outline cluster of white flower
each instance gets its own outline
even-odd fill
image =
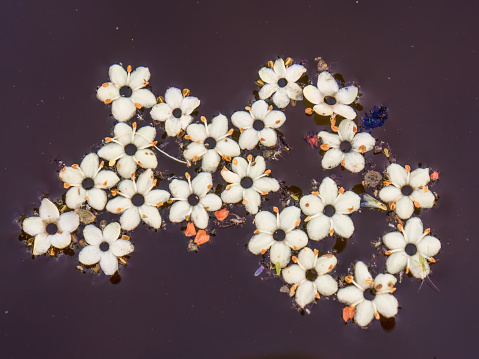
[[[291,103],[305,99],[314,106],[305,113],[330,117],[332,132],[322,131],[316,134],[323,154],[322,167],[329,170],[340,165],[352,173],[362,172],[366,165],[364,154],[374,148],[376,140],[368,132],[359,132],[354,104],[358,96],[358,87],[352,85],[340,88],[334,76],[326,70],[318,73],[317,86],[305,83],[305,66],[280,58],[259,70],[259,98],[243,110],[234,112],[229,119],[221,113],[209,121],[196,113],[201,102],[186,89],[169,88],[163,96],[155,97],[149,86],[150,72],[146,67],[124,69],[121,65],[111,65],[109,72],[110,82],[105,83],[96,90],[98,99],[111,106],[112,117],[119,122],[113,127],[113,137],[105,137],[104,143],[97,153],[86,154],[80,165],[64,166],[58,175],[67,190],[64,202],[56,204],[46,198],[42,200],[37,216],[27,218],[22,222],[23,231],[33,237],[30,242],[34,256],[48,253],[53,256],[77,242],[83,246],[78,257],[81,264],[101,268],[106,275],[114,275],[134,248],[129,236],[121,231],[132,231],[142,222],[157,231],[163,227],[161,212],[169,206],[168,223],[186,223],[185,236],[196,236],[193,243],[198,246],[208,241],[212,218],[222,221],[236,204],[242,204],[247,212],[254,217],[255,231],[248,244],[250,253],[263,256],[290,287],[290,294],[301,309],[323,296],[337,295],[337,299],[348,306],[343,309],[343,319],[354,319],[359,326],[367,326],[374,317],[394,317],[398,310],[398,301],[391,295],[395,290],[396,274],[403,271],[423,280],[431,273],[430,266],[441,247],[439,240],[431,235],[418,217],[411,218],[415,210],[434,207],[435,197],[428,187],[430,180],[429,169],[419,168],[411,172],[411,168],[393,163],[386,168],[387,179],[381,182],[377,195],[396,216],[398,231],[385,234],[382,241],[387,248],[386,274],[379,274],[373,280],[364,262],[356,262],[353,274],[338,280],[331,273],[339,261],[333,253],[319,253],[313,243],[334,235],[347,239],[353,235],[355,227],[350,215],[361,209],[360,195],[338,186],[331,176],[323,178],[318,189],[282,209],[262,210],[262,197],[280,190],[280,182],[272,176],[264,156],[250,154],[252,150],[275,149],[278,145],[278,129],[287,121],[283,110]],[[173,178],[161,189],[156,150],[171,159],[184,163],[186,167],[196,166],[197,174],[185,173],[184,179]],[[167,154],[158,145],[156,125],[161,125],[167,136],[177,138],[182,144],[183,160]],[[118,216],[118,222],[91,224],[97,212],[105,210]],[[154,123],[139,127],[137,122],[126,123],[147,107]],[[220,187],[214,185],[212,175],[221,168],[223,182]],[[77,241],[76,232],[82,223],[84,239]],[[91,214],[88,223],[81,215],[85,213]],[[386,208],[382,202],[373,198],[380,206]],[[343,118],[336,127],[337,116]]]

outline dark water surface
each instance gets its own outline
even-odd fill
[[[458,2],[360,1],[263,2],[259,4],[219,2],[182,2],[4,1],[1,6],[2,100],[2,224],[0,294],[0,345],[2,358],[80,358],[85,357],[186,358],[330,358],[348,357],[477,358],[477,252],[477,154],[479,75],[477,8],[473,1],[458,6]],[[141,226],[132,235],[136,247],[127,267],[121,269],[122,282],[113,286],[104,275],[83,274],[75,269],[77,257],[61,256],[56,260],[43,255],[33,260],[18,236],[21,228],[15,220],[22,214],[31,215],[44,192],[57,199],[64,191],[57,177],[58,165],[51,159],[58,158],[69,164],[76,163],[108,134],[113,124],[108,108],[95,98],[96,87],[107,80],[108,66],[117,62],[150,68],[153,93],[162,95],[169,86],[186,87],[201,100],[200,113],[209,118],[221,112],[228,116],[251,101],[259,67],[278,55],[308,62],[309,77],[314,76],[314,57],[321,56],[348,81],[356,81],[361,85],[363,113],[379,103],[390,107],[388,122],[371,133],[390,144],[400,163],[416,167],[418,162],[441,171],[440,181],[433,188],[441,197],[436,208],[422,213],[422,220],[443,243],[431,276],[442,292],[436,293],[426,284],[417,295],[420,282],[406,277],[395,294],[401,306],[393,330],[384,330],[376,320],[366,331],[341,319],[342,305],[322,298],[306,316],[291,308],[292,301],[278,290],[284,283],[265,274],[253,277],[261,259],[243,249],[254,229],[250,219],[244,227],[224,229],[197,253],[186,252],[187,241],[176,224],[156,233]],[[302,103],[286,111],[287,120],[282,129],[294,150],[269,166],[276,178],[309,191],[309,180],[330,174],[320,168],[320,156],[301,139],[307,132],[327,129],[305,116]],[[356,258],[368,263],[377,251],[369,244],[389,230],[383,214],[366,210],[352,216],[357,229],[339,257],[338,273],[343,273]],[[182,174],[182,166],[159,156],[159,168]],[[345,188],[361,181],[361,176],[335,171],[344,177]]]

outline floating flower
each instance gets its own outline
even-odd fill
[[[153,141],[156,135],[156,131],[154,127],[150,126],[145,126],[138,129],[136,123],[132,123],[132,127],[123,123],[118,123],[114,128],[114,133],[115,137],[111,138],[109,137],[105,138],[106,143],[98,152],[99,156],[109,161],[109,166],[113,166],[117,161],[117,169],[119,174],[124,178],[130,178],[136,171],[138,165],[143,168],[156,168],[158,164],[156,156],[153,151],[148,148],[155,146],[157,142]]]
[[[101,268],[106,275],[113,275],[118,269],[118,258],[129,254],[134,250],[134,246],[129,240],[119,239],[121,228],[117,221],[109,224],[102,230],[91,224],[84,228],[83,233],[85,240],[88,244],[87,246],[83,248],[79,254],[79,261],[85,265],[93,265],[99,262]]]
[[[385,187],[380,190],[379,195],[380,199],[389,204],[390,209],[395,211],[398,216],[402,219],[406,219],[410,218],[414,211],[414,207],[424,209],[433,207],[435,198],[432,192],[429,190],[427,185],[430,181],[429,172],[429,168],[419,168],[411,172],[410,166],[406,165],[405,168],[397,164],[392,164],[387,167],[387,173],[390,180],[384,181]]]
[[[183,90],[183,93],[179,88],[170,87],[165,94],[165,102],[157,104],[153,107],[150,114],[153,119],[161,122],[165,122],[165,129],[168,136],[176,136],[181,130],[186,128],[192,121],[193,118],[191,114],[200,104],[200,100],[195,97],[189,96],[189,90]]]
[[[270,259],[273,264],[280,263],[281,267],[285,267],[289,263],[291,256],[291,249],[298,250],[306,246],[308,242],[307,235],[301,230],[296,228],[300,223],[300,209],[294,206],[290,206],[283,209],[280,214],[277,207],[273,207],[276,214],[266,211],[261,211],[256,214],[254,222],[257,228],[254,236],[249,240],[248,249],[254,254],[263,254],[270,250]]]
[[[338,189],[336,184],[331,178],[327,177],[323,179],[318,192],[314,192],[301,198],[300,202],[300,206],[304,214],[308,216],[305,220],[307,222],[307,232],[310,239],[317,241],[335,233],[344,238],[350,238],[354,231],[354,224],[348,215],[358,210],[360,206],[360,197],[351,191],[345,191],[342,187]]]
[[[314,105],[313,110],[318,114],[322,116],[332,116],[339,115],[347,119],[351,120],[356,117],[356,112],[349,105],[355,100],[358,94],[358,88],[355,86],[350,86],[339,89],[338,84],[332,74],[326,71],[322,71],[318,76],[317,87],[309,85],[304,88],[304,95],[306,99]]]
[[[364,169],[365,161],[363,154],[373,148],[376,140],[367,132],[357,133],[357,127],[353,121],[344,119],[338,127],[338,135],[323,131],[319,132],[318,136],[322,141],[321,149],[326,151],[322,161],[322,167],[326,169],[332,169],[340,164],[350,171],[354,173],[360,172]]]
[[[208,226],[209,216],[207,211],[218,211],[222,205],[220,197],[213,193],[208,193],[213,187],[211,174],[206,172],[199,173],[192,181],[189,173],[185,174],[187,181],[175,179],[171,182],[169,187],[173,198],[170,199],[177,202],[171,206],[169,218],[172,223],[179,223],[184,220],[189,221],[193,221],[194,225],[200,229],[204,229]]]
[[[320,299],[320,295],[329,296],[337,292],[338,288],[337,282],[328,273],[337,265],[337,258],[332,254],[326,254],[318,258],[319,251],[315,250],[314,251],[309,248],[303,248],[299,253],[297,258],[293,257],[294,264],[286,268],[282,271],[283,277],[287,283],[292,285],[290,292],[291,296],[295,295],[295,300],[300,307],[303,308],[315,299]]]
[[[348,305],[355,310],[354,320],[359,326],[363,327],[368,325],[372,321],[374,317],[379,320],[380,318],[379,314],[387,318],[394,317],[398,311],[398,301],[392,294],[396,289],[394,287],[397,281],[395,277],[390,274],[380,274],[373,280],[365,264],[360,261],[356,263],[354,276],[346,276],[346,283],[352,283],[353,285],[340,289],[336,295],[339,301]]]
[[[223,115],[219,115],[212,119],[211,124],[206,124],[206,117],[201,117],[203,124],[190,124],[186,129],[186,134],[185,138],[194,141],[188,145],[183,154],[186,160],[195,162],[202,159],[202,170],[206,172],[215,172],[222,158],[231,162],[231,158],[240,154],[240,150],[239,145],[229,137],[232,133],[234,129],[228,130],[228,119]]]
[[[408,220],[404,228],[402,225],[398,225],[399,231],[387,233],[383,237],[383,242],[389,249],[386,253],[389,257],[386,263],[387,271],[392,274],[397,273],[406,267],[406,274],[410,271],[413,276],[420,279],[426,278],[431,272],[428,262],[435,263],[433,256],[437,254],[441,247],[440,241],[436,238],[429,235],[430,229],[423,230],[423,224],[420,218],[415,217]]]
[[[119,180],[118,176],[113,172],[109,170],[102,170],[104,162],[99,163],[99,158],[95,153],[91,153],[84,157],[79,167],[76,163],[70,167],[67,166],[63,167],[59,174],[59,178],[64,182],[64,187],[69,189],[66,195],[66,205],[71,208],[75,209],[80,208],[85,201],[93,208],[97,210],[103,210],[107,202],[107,193],[102,189],[109,189],[117,184]]]
[[[122,213],[120,220],[121,228],[128,231],[135,229],[142,220],[148,225],[156,229],[161,228],[161,217],[157,207],[161,207],[169,198],[170,194],[166,191],[158,189],[153,189],[156,185],[158,181],[154,178],[152,169],[148,169],[138,176],[138,181],[133,175],[132,180],[123,180],[119,185],[117,190],[112,190],[112,194],[119,196],[109,201],[106,207],[107,211],[114,213]]]
[[[49,199],[43,199],[39,211],[39,217],[29,217],[24,220],[22,224],[24,232],[35,237],[34,240],[33,255],[40,255],[46,253],[50,246],[60,249],[66,248],[71,242],[72,237],[71,232],[75,231],[79,225],[79,217],[77,213],[73,212],[67,212],[60,215],[57,207]]]
[[[242,149],[252,150],[259,142],[265,146],[270,147],[276,146],[277,140],[277,134],[275,130],[282,126],[286,120],[286,116],[282,111],[272,110],[272,106],[268,108],[268,104],[262,100],[258,100],[250,107],[246,107],[246,111],[238,111],[234,113],[231,118],[233,124],[240,129],[241,133],[239,140],[239,144]]]
[[[152,92],[143,87],[147,86],[150,78],[150,73],[148,67],[138,67],[132,73],[132,67],[128,66],[126,71],[119,64],[114,64],[109,69],[110,82],[104,84],[97,89],[97,98],[106,104],[112,104],[112,115],[118,121],[123,122],[127,121],[133,117],[137,108],[140,109],[143,107],[150,108],[157,102],[155,97]]]
[[[268,65],[272,68],[265,67],[261,68],[259,72],[260,79],[265,83],[259,91],[259,97],[263,100],[273,96],[272,100],[278,108],[285,108],[290,102],[290,100],[302,100],[303,98],[301,87],[296,83],[306,71],[306,67],[296,64],[292,65],[292,59],[288,58],[285,63],[281,58],[275,61],[273,66],[272,60]]]
[[[279,190],[279,184],[277,180],[273,178],[267,177],[272,171],[266,169],[265,159],[261,156],[257,156],[252,163],[252,156],[248,154],[248,161],[241,157],[235,157],[232,162],[232,171],[227,170],[225,166],[222,170],[221,173],[225,181],[229,183],[221,195],[222,200],[226,203],[237,203],[241,201],[245,206],[246,210],[251,214],[257,214],[261,201],[260,194],[265,196],[269,192],[275,192]]]

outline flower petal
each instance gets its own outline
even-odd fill
[[[305,280],[305,272],[301,267],[300,269],[299,265],[293,264],[282,270],[283,279],[284,279],[286,283],[294,285],[296,285],[302,281]]]
[[[199,203],[204,206],[204,209],[208,211],[216,211],[220,209],[222,205],[222,202],[219,196],[213,193],[208,194],[202,198],[201,198]]]
[[[119,87],[126,85],[127,79],[127,73],[123,67],[117,64],[115,64],[109,67],[109,77],[111,82],[115,84]]]
[[[303,66],[298,64],[294,64],[286,68],[286,76],[285,76],[289,83],[290,82],[294,82],[298,81],[301,76],[306,72],[306,68]]]
[[[324,156],[322,160],[321,164],[324,169],[331,169],[336,167],[340,164],[344,157],[344,155],[342,151],[336,148],[331,148],[325,152]]]
[[[364,298],[363,293],[361,290],[352,285],[338,290],[337,297],[339,301],[347,305],[350,305],[356,303],[360,300]]]
[[[420,206],[420,208],[426,209],[428,208],[432,208],[434,205],[435,198],[432,192],[429,190],[426,192],[423,191],[423,189],[416,189],[411,195],[412,199],[418,202]]]
[[[110,246],[109,250],[117,257],[121,257],[127,255],[132,252],[133,252],[134,248],[133,244],[128,240],[119,239],[110,244]]]
[[[200,100],[196,97],[190,96],[186,96],[182,101],[180,107],[184,115],[190,115],[200,104]]]
[[[338,91],[335,95],[336,101],[342,104],[348,105],[353,102],[356,98],[358,94],[358,88],[355,86],[349,86],[339,89]]]
[[[99,228],[92,224],[86,226],[83,230],[83,235],[85,240],[89,245],[94,246],[98,246],[104,241],[104,237],[101,230]]]
[[[111,83],[106,86],[107,87],[100,86],[97,90],[97,97],[100,101],[104,102],[107,100],[111,100],[120,97],[119,89],[114,85]]]
[[[107,202],[107,196],[106,192],[100,189],[96,188],[92,188],[86,192],[86,196],[88,199],[88,204],[93,208],[99,211],[104,209]]]
[[[267,193],[271,192],[275,192],[279,190],[279,183],[276,179],[268,177],[264,177],[259,179],[254,180],[253,187],[253,188],[258,190],[262,192],[267,192]]]
[[[315,292],[314,286],[312,282],[307,280],[299,286],[296,290],[295,300],[300,307],[303,308],[314,300],[315,298],[316,290]]]
[[[396,206],[395,211],[399,218],[403,219],[407,219],[411,217],[414,211],[414,207],[413,203],[409,197],[405,196],[404,195],[401,199],[396,202]]]
[[[315,281],[316,286],[318,291],[321,295],[328,296],[332,295],[337,292],[338,288],[338,284],[337,283],[330,275],[326,274],[327,275],[322,275],[318,277]]]
[[[350,142],[352,141],[354,136],[357,131],[357,127],[353,120],[343,120],[338,127],[339,138],[340,137],[342,141],[346,141]]]
[[[130,98],[120,97],[112,102],[112,115],[116,120],[121,122],[125,122],[132,118],[136,112],[136,108],[134,104]]]
[[[266,164],[263,156],[257,156],[256,157],[247,171],[247,175],[254,179],[255,179],[260,176],[263,175],[266,169]]]
[[[132,203],[130,199],[119,196],[107,202],[106,208],[108,212],[117,214],[123,212],[127,209],[131,207],[132,207]]]
[[[192,140],[197,141],[203,143],[204,141],[208,136],[206,132],[206,129],[204,125],[205,124],[195,123],[190,125],[186,128],[186,133],[190,136]]]
[[[330,254],[325,254],[317,259],[315,267],[316,272],[317,271],[318,275],[323,275],[330,272],[332,270],[336,267],[337,263],[337,259],[334,255]]]
[[[302,90],[300,86],[297,84],[293,82],[291,82],[284,88],[286,88],[286,92],[289,98],[295,100],[303,100]]]
[[[99,262],[101,257],[101,251],[98,246],[94,246],[90,245],[82,249],[79,254],[79,262],[80,262],[85,265],[93,265]]]
[[[241,179],[241,177],[237,174],[231,171],[230,171],[225,167],[221,170],[221,174],[224,180],[229,183],[239,183]]]
[[[354,137],[351,142],[352,148],[355,150],[359,150],[359,147],[363,146],[366,148],[365,152],[369,151],[373,149],[375,144],[375,140],[373,136],[372,137],[369,133],[363,132],[361,133],[357,133]]]
[[[269,111],[269,107],[267,103],[263,100],[259,100],[255,102],[254,102],[251,107],[251,114],[254,119],[258,119],[262,120],[265,118]]]
[[[169,189],[172,195],[172,197],[176,198],[187,199],[187,198],[191,193],[191,191],[188,182],[181,180],[175,179],[169,184]]]
[[[358,305],[357,305],[355,314],[354,319],[357,324],[362,327],[366,326],[373,320],[374,316],[374,309],[371,301],[367,300],[365,300]]]
[[[118,187],[119,191],[123,193],[127,198],[130,198],[134,196],[137,192],[132,180],[123,180],[119,185]]]
[[[315,86],[309,85],[304,88],[303,93],[305,98],[310,102],[315,105],[319,104],[323,102],[323,96],[320,92]]]
[[[141,67],[138,67],[130,74],[129,85],[132,89],[136,89],[140,87],[144,86],[144,83],[149,81],[151,75],[149,69],[146,67],[139,66]]]
[[[163,122],[172,117],[172,108],[166,103],[158,103],[151,108],[150,114],[153,119],[158,121]]]
[[[332,216],[334,232],[338,235],[344,238],[350,238],[352,235],[354,231],[354,226],[353,222],[349,216],[342,214],[337,213]]]
[[[81,173],[79,169],[73,169],[75,168],[64,166],[66,167],[63,167],[59,174],[59,178],[64,182],[71,185],[72,186],[80,186],[84,178],[83,174]]]
[[[179,108],[180,107],[183,100],[183,96],[181,90],[177,88],[173,87],[169,87],[171,88],[168,88],[165,94],[165,100],[168,105],[173,109]]]
[[[406,267],[408,257],[404,251],[400,251],[402,252],[396,252],[391,254],[388,258],[386,262],[386,268],[389,273],[394,274],[398,273]]]
[[[331,116],[333,113],[333,107],[325,103],[319,103],[313,107],[313,109],[318,115],[325,116]]]
[[[206,154],[203,156],[202,163],[202,169],[204,172],[208,172],[212,173],[216,171],[220,162],[221,158],[217,152],[213,149],[209,149],[211,150],[207,150]]]
[[[225,138],[225,139],[218,141],[216,146],[215,149],[220,155],[225,156],[235,157],[240,155],[240,148],[237,142],[229,138]]]
[[[285,77],[286,73],[286,68],[283,59],[279,58],[274,63],[273,68],[274,72],[279,76],[277,77]]]
[[[165,123],[165,130],[168,136],[173,137],[177,135],[180,131],[182,129],[182,125],[180,121],[177,119],[172,117],[168,119],[167,119]]]
[[[378,290],[382,291],[384,290],[391,289],[396,285],[397,281],[396,277],[390,274],[384,274],[382,273],[377,275],[374,281],[374,287]]]
[[[110,160],[117,158],[124,154],[124,148],[123,146],[116,143],[110,143],[105,145],[98,151],[98,155],[102,158],[103,158],[109,161]]]
[[[279,87],[277,84],[278,83],[267,83],[260,89],[259,94],[258,94],[260,99],[266,99],[272,96],[273,94]]]
[[[254,121],[254,120],[250,113],[245,111],[238,111],[232,114],[231,120],[234,126],[241,129],[242,128],[248,128],[252,126]]]
[[[282,111],[278,111],[274,110],[275,111],[271,111],[265,116],[264,121],[265,126],[269,128],[274,128],[276,129],[282,126],[286,120],[286,116],[285,115]]]
[[[259,70],[259,75],[261,79],[262,80],[267,83],[277,83],[279,77],[276,73],[276,72],[269,68],[265,67],[264,67]]]
[[[120,224],[123,230],[130,231],[136,228],[140,223],[140,215],[138,209],[138,207],[131,207],[124,211],[120,218]]]
[[[413,171],[412,171],[410,175],[410,179],[409,184],[410,182],[411,187],[415,189],[419,187],[425,186],[429,183],[430,179],[429,174],[429,168],[419,168]]]
[[[387,168],[387,172],[391,181],[398,186],[401,187],[407,184],[408,182],[408,175],[406,171],[403,167],[395,163],[390,165]]]
[[[103,271],[106,275],[113,275],[118,269],[118,260],[116,256],[112,253],[109,251],[101,253],[100,266]]]
[[[298,255],[298,260],[301,265],[306,269],[308,270],[313,268],[315,263],[316,259],[314,252],[310,248],[306,247],[301,250]]]
[[[295,228],[296,227],[296,223],[300,218],[300,214],[301,212],[299,208],[294,206],[291,206],[284,208],[279,215],[280,227],[282,229],[285,231],[290,231],[290,230]]]
[[[22,227],[23,231],[30,235],[35,236],[39,234],[40,233],[45,232],[45,224],[41,218],[39,217],[27,217],[22,223]]]
[[[137,159],[138,163],[142,168],[156,168],[158,165],[157,157],[153,151],[149,149],[141,149],[136,152],[135,157]]]
[[[321,139],[322,143],[329,145],[331,147],[339,147],[341,142],[338,135],[330,133],[326,131],[320,131],[317,136]]]
[[[314,195],[306,195],[301,198],[300,202],[300,206],[302,211],[306,216],[310,216],[314,215],[318,213],[322,213],[324,208],[324,205],[322,201],[318,196]]]
[[[119,177],[112,171],[108,170],[102,170],[95,176],[94,181],[95,188],[104,189],[109,189],[116,185],[119,181]]]
[[[233,172],[234,172],[239,175],[240,179],[246,176],[247,171],[248,167],[248,163],[244,158],[240,157],[235,157],[232,162],[232,167],[231,165]]]
[[[222,191],[221,198],[224,203],[236,203],[240,202],[243,198],[243,189],[240,185],[236,185],[231,187],[227,190]]]
[[[205,154],[207,150],[205,146],[201,143],[191,142],[184,151],[183,155],[186,160],[191,161],[196,157],[198,161],[199,160],[202,159],[203,155]],[[190,125],[187,129],[189,129],[189,128],[194,125]]]
[[[418,253],[417,253],[413,256],[412,256],[409,264],[410,266],[410,271],[413,276],[420,279],[424,279],[425,278],[431,273],[429,265],[427,261],[423,256],[421,261]]]
[[[258,211],[261,201],[261,197],[254,189],[250,188],[244,191],[245,193],[245,201],[246,199],[245,209],[251,214],[256,214]]]
[[[56,248],[62,249],[68,247],[71,242],[71,234],[68,232],[64,232],[62,233],[57,233],[51,236],[50,237],[51,245]]]
[[[384,235],[382,239],[383,243],[391,250],[400,249],[404,249],[407,243],[406,242],[402,233],[395,231],[397,232],[391,232]]]
[[[123,178],[127,178],[128,179],[136,172],[137,166],[137,165],[132,156],[122,156],[117,163],[117,168],[118,172]]]
[[[307,223],[307,232],[310,239],[317,241],[322,239],[328,236],[330,228],[330,218],[322,214],[321,214]]]
[[[79,216],[77,213],[73,212],[66,212],[62,214],[61,214],[59,219],[58,222],[58,227],[60,231],[67,232],[71,232],[75,231],[78,227],[80,223],[79,222]]]
[[[441,244],[439,240],[436,238],[432,236],[426,236],[421,240],[417,246],[419,251],[423,256],[430,257],[434,256],[438,253],[441,248]]]
[[[259,135],[261,144],[267,147],[272,147],[276,145],[277,141],[277,135],[275,130],[270,128],[264,128],[263,130],[259,131]]]
[[[137,180],[136,183],[137,188],[137,192],[141,194],[145,194],[151,187],[153,183],[154,179],[153,171],[150,169],[146,169],[143,173],[139,175]]]
[[[271,234],[278,229],[277,219],[276,215],[270,212],[266,211],[259,211],[255,216],[254,222],[258,230]]]
[[[330,177],[325,177],[327,178],[324,178],[319,188],[319,193],[325,205],[329,204],[333,204],[336,199],[338,195],[338,188],[336,184]]]
[[[84,157],[80,165],[81,170],[82,170],[85,177],[89,178],[93,178],[97,171],[99,167],[99,159],[96,153],[90,153]]]
[[[139,148],[150,144],[155,139],[156,135],[156,130],[154,127],[150,126],[143,126],[136,131],[136,134],[134,140],[134,144]]]
[[[51,222],[56,221],[59,219],[60,215],[58,209],[55,204],[54,204],[48,199],[44,198],[41,203],[39,210],[39,215],[41,219],[47,222]]]
[[[379,197],[382,201],[387,203],[396,201],[401,197],[403,196],[400,189],[392,185],[390,185],[381,189],[379,193]]]
[[[240,135],[239,140],[238,142],[241,149],[251,150],[252,149],[258,144],[259,140],[259,133],[253,128],[248,128]]]
[[[51,236],[46,234],[47,233],[38,233],[40,234],[36,235],[34,240],[33,255],[40,255],[46,253],[49,248],[50,248],[51,244]]]
[[[153,93],[149,90],[144,88],[140,89],[134,90],[131,96],[131,100],[136,104],[137,103],[146,108],[150,108],[156,104],[157,103],[156,98]]]
[[[193,191],[196,194],[201,198],[201,197],[205,196],[212,186],[212,177],[210,173],[207,173],[203,172],[201,173],[200,173],[193,179],[191,183]]]
[[[371,284],[370,283],[372,280],[371,274],[369,272],[367,267],[363,262],[359,261],[355,264],[354,277],[356,281],[363,289],[367,289],[371,288]]]
[[[190,215],[191,207],[187,201],[178,201],[171,206],[169,216],[170,221],[174,223],[179,223],[185,220],[185,218],[189,213]]]
[[[144,204],[142,206],[138,208],[139,213],[142,220],[148,225],[155,229],[159,229],[161,226],[162,220],[158,210],[156,207]]]
[[[308,243],[308,238],[305,232],[304,232],[300,229],[296,229],[286,234],[285,241],[286,244],[290,246],[294,249],[297,250],[294,248],[300,249],[305,247]]]
[[[161,202],[162,203],[166,203],[166,202],[170,197],[170,193],[164,190],[156,189],[151,191],[145,196],[145,204],[147,204],[153,206],[157,205]]]
[[[332,74],[326,71],[324,71],[319,74],[318,78],[317,87],[323,96],[335,96],[339,89],[339,87],[337,83]]]
[[[365,160],[362,154],[355,152],[350,152],[345,154],[344,159],[344,167],[348,170],[353,173],[357,173],[363,170],[365,165]]]
[[[374,300],[374,304],[375,304],[378,312],[383,316],[387,318],[390,318],[395,316],[398,312],[398,302],[396,298],[392,295],[390,294],[383,294],[381,295],[377,295]]]
[[[347,191],[342,194],[338,196],[334,205],[337,214],[338,213],[345,214],[349,214],[354,212],[358,210],[360,206],[360,196],[355,193],[351,191]]]
[[[278,88],[276,92],[274,93],[273,97],[273,101],[278,108],[284,108],[290,103],[290,99],[285,88]]]
[[[282,242],[275,241],[271,247],[270,250],[270,257],[271,263],[275,264],[279,262],[281,267],[283,268],[287,266],[290,260],[291,256],[291,250],[287,245]]]
[[[103,229],[102,236],[103,234],[103,240],[110,244],[117,240],[119,238],[121,231],[121,227],[119,223],[117,222],[113,222],[109,224]],[[101,241],[97,243],[99,245]]]
[[[275,241],[271,235],[263,233],[259,233],[259,234],[253,236],[250,240],[248,244],[248,250],[252,253],[256,255],[260,254],[263,250],[268,250]]]
[[[72,187],[67,191],[66,195],[65,202],[68,207],[72,209],[76,209],[80,207],[85,202],[86,192],[82,187]]]
[[[195,207],[194,205],[191,215],[191,220],[194,222],[195,226],[201,229],[205,229],[208,225],[209,216],[206,210],[200,206],[196,205]]]

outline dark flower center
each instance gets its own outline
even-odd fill
[[[124,97],[129,97],[131,96],[133,91],[132,90],[129,86],[122,86],[119,91],[121,96]]]
[[[253,127],[256,131],[260,131],[263,130],[265,126],[263,121],[261,120],[256,119],[256,121],[255,119],[253,123]]]
[[[376,295],[376,291],[373,287],[372,289],[367,289],[362,293],[364,293],[364,297],[365,299],[370,301],[374,300],[374,299]]]
[[[137,146],[132,143],[128,144],[124,147],[124,149],[125,153],[129,156],[131,156],[135,155],[137,151]]]
[[[348,141],[342,141],[340,144],[340,150],[345,153],[350,152],[352,147],[351,143]]]
[[[318,274],[314,268],[306,271],[305,276],[307,280],[311,281],[315,281],[318,276]]]
[[[109,250],[109,244],[106,242],[102,242],[99,247],[102,252],[105,252]]]
[[[405,248],[405,252],[410,256],[412,256],[416,254],[417,252],[417,247],[416,245],[412,243],[408,243]]]
[[[413,189],[410,185],[406,185],[401,188],[401,190],[402,194],[406,196],[408,196],[412,194],[413,190]]]
[[[142,206],[145,202],[145,199],[143,195],[138,193],[136,193],[131,199],[132,202],[134,206],[138,207]]]
[[[327,217],[332,217],[335,213],[336,212],[334,206],[332,205],[326,205],[323,210],[324,215],[329,216]]]
[[[282,241],[284,240],[286,235],[285,231],[281,229],[277,229],[273,234],[273,238],[277,241]]]
[[[85,178],[82,182],[82,186],[85,190],[89,190],[93,188],[94,186],[94,182],[92,178]]]
[[[277,83],[280,88],[281,88],[285,87],[288,83],[287,79],[284,78],[280,78]]]
[[[212,137],[207,137],[204,141],[205,148],[206,147],[210,149],[214,149],[216,146],[216,140]]]
[[[253,179],[250,177],[243,177],[241,180],[240,184],[244,189],[248,189],[252,187],[253,183]]]
[[[194,194],[190,194],[187,200],[188,200],[188,203],[192,206],[194,206],[198,204],[199,203],[199,199],[198,195]]]
[[[54,223],[49,223],[46,227],[46,231],[49,235],[53,235],[57,233],[58,229],[57,225]]]
[[[335,97],[331,96],[325,96],[324,99],[323,99],[326,104],[331,105],[335,105],[337,103],[337,99],[336,101]]]
[[[176,118],[181,118],[182,114],[182,110],[179,108],[175,108],[172,112],[173,116]]]

